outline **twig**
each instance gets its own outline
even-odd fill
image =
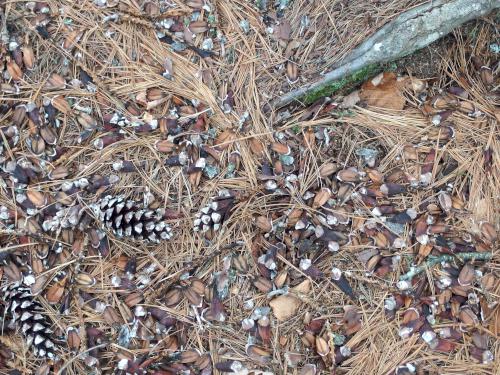
[[[456,0],[448,2],[444,0],[436,0],[419,6],[406,11],[384,26],[370,37],[318,81],[300,87],[272,101],[269,106],[272,110],[282,107],[307,95],[311,95],[336,81],[346,77],[370,65],[392,61],[412,53],[428,45],[447,34],[457,27],[468,21],[483,16],[500,7],[500,0]]]
[[[452,262],[458,258],[462,261],[473,260],[488,260],[492,258],[492,254],[487,252],[483,253],[471,252],[465,253],[460,253],[453,255],[429,256],[426,262],[421,265],[417,267],[411,267],[409,271],[405,274],[400,277],[400,281],[409,281],[415,276],[423,272],[429,268],[439,263],[444,262]]]

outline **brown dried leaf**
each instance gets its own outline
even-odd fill
[[[73,48],[80,39],[82,35],[81,31],[75,30],[74,30],[70,32],[69,33],[65,39],[62,46],[65,50],[69,50]]]
[[[29,71],[30,70],[34,67],[35,59],[33,49],[31,46],[25,46],[22,48],[23,56],[23,62]]]
[[[314,209],[318,208],[322,206],[330,199],[331,195],[331,190],[327,188],[322,188],[321,190],[317,192],[312,204],[312,206]]]
[[[290,58],[296,49],[300,47],[301,43],[301,41],[297,40],[291,40],[288,44],[285,51],[285,58],[288,59]]]
[[[321,178],[324,178],[329,176],[336,172],[338,170],[338,166],[336,163],[330,162],[326,162],[328,163],[324,163],[319,169],[319,174]]]
[[[271,359],[271,353],[265,349],[256,345],[251,345],[247,346],[246,351],[247,355],[254,361],[262,365],[264,365],[270,361]]]
[[[7,62],[7,71],[12,78],[13,80],[18,81],[23,77],[23,73],[21,69],[14,60],[10,60],[10,58]]]
[[[362,87],[360,94],[360,98],[365,101],[370,106],[392,109],[401,110],[403,109],[406,101],[401,89],[401,85],[397,80],[396,74],[391,72],[385,72],[378,75],[369,81],[365,82]]]
[[[256,138],[250,138],[249,141],[250,149],[252,153],[258,156],[262,156],[264,153],[264,147],[261,141]]]
[[[344,313],[343,318],[345,329],[346,335],[350,335],[360,330],[361,328],[361,316],[358,312],[356,307],[348,305],[344,307]]]
[[[2,267],[2,270],[9,279],[10,280],[14,281],[18,281],[22,280],[22,274],[17,265],[12,262],[8,263]]]
[[[29,200],[37,207],[41,207],[45,205],[47,201],[47,197],[41,192],[36,190],[33,188],[29,187],[27,190],[26,194]]]
[[[71,350],[76,351],[78,350],[81,344],[81,339],[79,335],[78,330],[72,327],[68,327],[67,334],[67,342],[68,346]]]
[[[317,369],[316,365],[312,364],[307,364],[303,366],[299,373],[299,375],[314,375],[317,373]]]
[[[316,345],[316,350],[318,354],[322,357],[326,356],[330,351],[330,348],[326,340],[320,336],[317,336],[316,339],[315,343]]]
[[[143,295],[139,292],[133,292],[126,297],[124,303],[129,307],[133,307],[142,302],[143,300]]]
[[[275,316],[279,321],[284,321],[295,315],[301,303],[300,299],[294,296],[289,294],[280,296],[270,301],[269,304],[272,309]],[[291,289],[296,293],[307,294],[310,290],[311,286],[308,278],[301,283],[293,288]]]
[[[255,219],[255,223],[258,228],[265,232],[270,232],[272,229],[272,223],[270,219],[265,216],[259,216]]]

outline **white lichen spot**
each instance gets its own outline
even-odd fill
[[[371,82],[373,85],[374,86],[378,86],[382,80],[383,78],[383,73],[381,73],[379,74],[372,79]]]

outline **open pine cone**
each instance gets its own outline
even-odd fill
[[[195,214],[194,227],[194,231],[199,232],[206,233],[210,232],[212,234],[220,229],[224,222],[228,219],[235,204],[236,197],[227,190],[222,190],[217,197],[211,199],[209,203],[198,212]]]
[[[5,286],[2,290],[2,296],[6,304],[6,314],[11,317],[10,325],[14,328],[19,328],[27,341],[27,346],[32,348],[34,355],[40,357],[45,357],[52,359],[56,359],[54,342],[51,340],[52,332],[50,325],[46,317],[42,315],[43,309],[39,302],[33,296],[30,289],[19,282],[15,282]]]
[[[126,200],[120,196],[115,197],[108,195],[92,206],[92,208],[97,218],[102,224],[103,227],[110,230],[119,237],[130,237],[138,241],[146,240],[157,243],[161,240],[166,240],[171,238],[172,234],[171,228],[164,220],[164,211],[159,208],[155,210],[142,208],[140,204],[132,200]]]

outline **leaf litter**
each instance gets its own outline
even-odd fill
[[[2,335],[0,341],[0,366],[30,373],[241,373],[346,373],[403,374],[419,372],[494,373],[499,350],[498,259],[498,98],[495,94],[498,66],[490,51],[492,26],[482,23],[475,35],[455,34],[455,43],[444,57],[438,79],[402,77],[386,72],[369,80],[350,98],[325,98],[306,109],[289,107],[285,113],[264,115],[261,104],[297,82],[311,79],[344,55],[385,19],[417,2],[400,2],[374,5],[375,18],[355,18],[364,2],[335,2],[329,10],[320,2],[275,4],[242,2],[214,4],[192,0],[183,3],[88,1],[81,7],[66,1],[5,3],[2,7],[2,92],[1,215]]]

